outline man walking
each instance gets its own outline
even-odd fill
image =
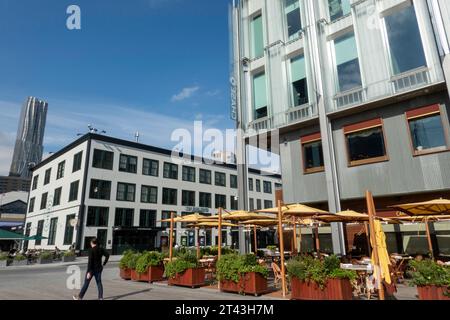
[[[74,295],[73,298],[75,300],[82,300],[85,294],[88,289],[92,277],[95,277],[98,289],[98,296],[99,300],[103,300],[103,287],[102,283],[101,276],[103,270],[103,266],[108,262],[109,257],[109,253],[104,249],[98,246],[98,242],[97,238],[93,238],[90,243],[91,247],[89,251],[88,264],[87,271],[84,284],[79,294],[80,295]],[[103,255],[106,258],[102,264],[102,259]]]

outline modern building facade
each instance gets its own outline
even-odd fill
[[[235,78],[238,82],[240,122],[245,130],[245,142],[250,144],[250,138],[272,130],[279,130],[284,202],[306,203],[335,212],[345,209],[366,210],[364,194],[367,189],[373,192],[378,212],[388,214],[390,205],[417,200],[450,196],[450,137],[448,77],[448,39],[450,24],[450,3],[443,0],[242,0],[234,2],[233,21]],[[331,228],[333,249],[337,253],[348,251],[342,225],[334,223]],[[449,237],[448,231],[443,231],[442,236]]]
[[[237,183],[236,166],[229,164],[210,164],[200,159],[191,157],[189,163],[178,163],[178,159],[173,159],[171,151],[137,143],[94,134],[87,134],[45,160],[34,168],[25,229],[25,235],[43,235],[49,239],[26,244],[46,249],[55,248],[66,249],[74,243],[82,251],[89,245],[91,237],[97,237],[106,248],[116,254],[127,248],[144,249],[163,248],[168,246],[169,224],[160,220],[169,218],[172,212],[179,216],[196,212],[206,215],[216,214],[219,207],[229,210],[237,210]],[[280,189],[281,177],[265,175],[256,170],[249,170],[250,185],[249,198],[255,209],[274,206],[276,189]],[[181,246],[195,246],[197,239],[196,231],[178,223],[175,230],[175,242]],[[206,230],[200,232],[200,244],[205,245],[216,245],[217,231]],[[224,231],[224,240],[227,246],[237,245],[238,231],[229,229]],[[260,239],[262,245],[268,241],[261,234]]]
[[[48,103],[33,97],[29,97],[23,107],[20,116],[14,152],[9,175],[15,177],[30,178],[31,174],[30,167],[36,165],[42,160],[43,150],[43,143],[46,121],[48,107]]]
[[[26,178],[10,176],[0,176],[0,194],[5,193],[16,191],[21,191],[28,192],[30,188],[31,180],[30,178]]]

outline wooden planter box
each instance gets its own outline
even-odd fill
[[[76,258],[75,256],[62,256],[62,262],[66,263],[67,262],[74,262]]]
[[[296,300],[353,300],[353,292],[351,284],[348,279],[329,279],[326,284],[325,288],[323,290],[314,282],[310,282],[301,281],[296,278],[292,278],[292,290],[291,299]]]
[[[205,269],[203,268],[197,268],[193,269],[187,269],[184,273],[180,274],[178,274],[173,278],[169,278],[169,285],[173,285],[180,286],[195,288],[197,287],[204,286],[205,284]]]
[[[252,294],[256,296],[263,294],[268,292],[267,284],[267,280],[261,274],[252,272],[254,273],[247,273],[242,277],[238,283],[229,280],[225,280],[221,281],[221,291],[228,292],[239,293]]]
[[[131,269],[120,269],[120,277],[125,280],[131,280]]]
[[[350,280],[346,279],[329,279],[327,282],[325,290],[326,291],[328,296],[327,300],[352,300],[353,298],[353,289]]]
[[[28,262],[25,258],[25,260],[12,260],[10,265],[13,266],[25,266],[29,263]]]
[[[147,272],[141,274],[136,271],[137,270],[130,270],[131,280],[136,281],[153,283],[151,282],[159,281],[163,280],[164,268],[163,266],[150,266]]]
[[[444,291],[450,294],[450,290],[445,287],[437,286],[420,286],[422,287],[417,287],[419,298],[421,300],[450,300],[450,297],[444,295]]]
[[[53,263],[53,259],[52,258],[48,259],[38,258],[38,264],[48,264]]]

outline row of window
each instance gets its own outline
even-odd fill
[[[81,151],[73,156],[72,167],[72,173],[76,172],[80,170],[81,170],[83,152]],[[63,162],[58,163],[57,167],[56,180],[58,180],[64,177],[65,173],[66,165],[66,161],[61,161]],[[51,179],[51,176],[52,168],[49,168],[45,171],[44,176],[44,180],[43,184],[44,186],[50,183]],[[35,175],[33,178],[32,185],[32,190],[33,190],[37,189],[39,181],[39,175]]]
[[[414,6],[410,5],[397,10],[384,17],[386,33],[393,75],[398,75],[422,67],[426,67],[427,63],[415,10]],[[332,40],[331,46],[335,64],[336,82],[336,92],[345,92],[351,90],[356,90],[363,87],[358,48],[353,30]],[[305,56],[302,54],[290,59],[291,106],[295,107],[309,103],[308,85]],[[253,75],[253,101],[254,119],[268,117],[267,88],[265,71],[259,71]],[[285,0],[286,4],[288,27],[296,35],[301,28],[299,0]],[[252,49],[260,55],[264,54],[262,19],[260,14],[252,20]],[[350,13],[350,7],[349,0],[330,0],[330,16],[334,20]]]
[[[71,214],[66,216],[63,243],[65,245],[72,245],[73,243],[74,227],[71,222],[75,219],[75,214]],[[56,218],[51,218],[50,223],[48,236],[47,245],[54,245],[55,243],[57,231],[58,221],[58,217],[54,217]],[[37,240],[35,240],[35,245],[41,245],[41,236],[43,236],[44,226],[45,221],[40,219],[37,223],[37,230],[36,234],[37,236]],[[25,236],[30,236],[32,224],[31,222],[26,224],[25,231]],[[27,246],[27,244],[24,245]]]
[[[54,189],[53,197],[49,196],[48,192],[42,194],[41,199],[40,206],[40,210],[49,209],[60,205],[61,201],[62,187]],[[69,190],[68,202],[72,202],[78,200],[79,180],[71,183]],[[29,202],[29,207],[28,212],[30,213],[34,212],[35,208],[35,204],[36,198],[32,197]]]
[[[448,143],[446,137],[439,105],[434,105],[426,107],[412,110],[406,112],[406,122],[407,120],[411,147],[414,156],[448,150]],[[379,118],[344,127],[344,133],[346,138],[348,161],[350,166],[384,161],[388,160],[385,138],[382,119]],[[303,154],[304,172],[309,173],[316,172],[324,170],[324,165],[321,138],[319,133],[307,136],[301,138]]]

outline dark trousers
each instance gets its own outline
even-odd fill
[[[87,278],[87,273],[86,275],[84,284],[80,292],[79,297],[82,299],[84,296],[89,287],[91,280],[95,277],[96,282],[98,289],[98,297],[99,299],[103,299],[103,287],[102,283],[101,278],[102,271],[95,271],[97,272],[92,272],[91,275],[90,279]]]

